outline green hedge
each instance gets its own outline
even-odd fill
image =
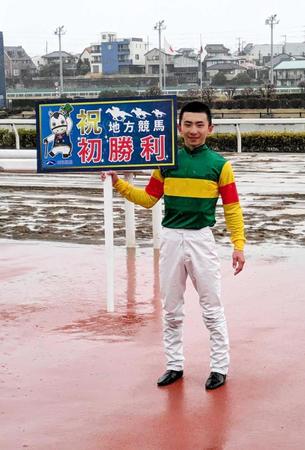
[[[18,132],[20,140],[20,147],[26,149],[36,149],[36,130],[32,129],[19,129]],[[16,144],[15,143],[15,136],[14,132],[10,131],[7,129],[0,129],[0,148],[15,148]]]
[[[249,132],[247,133],[242,133],[242,151],[247,152],[280,152],[305,153],[305,132]],[[235,133],[219,133],[208,136],[207,144],[214,149],[218,151],[236,151],[237,147],[237,138]],[[19,129],[20,143],[21,148],[27,149],[36,149],[36,130]],[[0,129],[0,148],[15,148],[15,137],[14,133],[6,129]],[[178,137],[178,144],[182,146],[183,140]]]
[[[246,133],[242,133],[242,152],[268,152],[301,153],[305,153],[305,132],[250,132]],[[235,133],[223,133],[219,134],[214,134],[208,137],[207,144],[216,151],[224,151],[233,152],[237,150],[237,137]],[[179,145],[183,143],[182,139],[179,139]]]
[[[278,152],[305,153],[305,132],[265,132],[263,133],[254,132],[250,133],[242,133],[242,147],[243,151],[254,152]]]
[[[292,108],[294,109],[299,108],[305,108],[305,98],[294,98],[290,99],[277,97],[279,98],[268,99],[266,98],[244,97],[239,99],[223,100],[214,100],[212,103],[212,108],[221,110],[222,109],[268,109],[266,108],[276,109],[281,108],[279,109]]]

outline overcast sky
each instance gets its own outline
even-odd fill
[[[284,42],[284,34],[288,42],[305,42],[305,0],[212,0],[208,1],[204,0],[114,0],[110,1],[100,0],[51,0],[0,0],[0,31],[4,31],[4,45],[22,45],[31,57],[45,54],[47,41],[48,52],[58,50],[58,39],[53,33],[60,24],[65,26],[66,33],[63,37],[62,50],[80,54],[85,47],[99,40],[100,33],[104,31],[116,31],[119,37],[141,37],[149,42],[149,49],[158,45],[158,33],[154,29],[154,25],[160,20],[164,20],[166,27],[163,34],[174,49],[182,47],[192,47],[199,48],[201,35],[203,47],[208,43],[223,43],[232,50],[237,50],[239,36],[244,42],[263,43],[270,43],[270,27],[265,25],[265,19],[272,14],[277,14],[280,23],[274,27],[274,43]]]

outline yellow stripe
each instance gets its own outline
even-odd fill
[[[161,172],[160,169],[155,169],[152,174],[153,177],[158,180],[162,182],[164,181],[164,179],[162,175],[161,176]]]
[[[209,180],[198,179],[180,178],[170,178],[166,177],[164,184],[164,194],[170,196],[186,197],[201,198],[217,198],[219,194],[218,189],[217,183]]]
[[[239,214],[239,213],[241,210],[240,203],[238,202],[234,202],[236,203],[232,203],[223,205],[224,213],[227,214]]]
[[[234,182],[234,174],[232,168],[232,167],[229,161],[227,161],[224,165],[221,172],[219,182],[219,186],[221,187],[225,185],[230,184]]]

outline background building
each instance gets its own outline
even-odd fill
[[[77,57],[67,52],[63,51],[61,53],[64,73],[73,75],[74,74],[76,69]],[[60,61],[60,53],[59,51],[56,51],[52,52],[42,56],[43,65],[46,66],[55,67],[59,67]]]
[[[4,49],[5,71],[5,75],[7,80],[14,82],[20,83],[27,79],[32,78],[36,71],[36,66],[28,55],[25,51],[22,46],[5,46]]]
[[[97,43],[95,43],[90,45],[90,54],[89,59],[91,71],[91,73],[102,73],[102,68],[101,49],[101,44]]]
[[[104,75],[117,74],[143,74],[145,71],[145,56],[147,44],[143,40],[142,38],[126,38],[126,39],[104,42],[101,43],[102,71]]]
[[[278,65],[274,67],[275,78],[275,82],[277,86],[297,87],[301,82],[305,82],[305,60],[293,60],[295,61],[289,60],[291,61],[281,61]]]
[[[177,80],[177,84],[189,84],[187,83],[195,84],[199,83],[199,62],[198,57],[194,56],[186,56],[182,54],[178,54],[174,56],[174,74]],[[189,55],[194,55],[194,53],[190,51]]]
[[[210,66],[206,69],[207,79],[208,82],[211,82],[216,75],[220,73],[222,73],[227,81],[231,81],[238,75],[242,73],[247,73],[247,69],[244,67],[240,65],[232,63],[218,63],[220,64],[215,64],[211,66]]]
[[[159,49],[154,48],[146,53],[145,58],[145,73],[151,75],[159,75]],[[161,50],[161,63],[162,69],[163,71],[165,66],[166,75],[170,75],[174,74],[174,64],[175,54]]]

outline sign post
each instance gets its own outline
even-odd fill
[[[106,269],[106,288],[107,308],[107,312],[114,312],[114,249],[113,226],[113,198],[112,179],[109,175],[104,182],[104,213],[105,235],[105,247]]]
[[[135,231],[135,205],[131,202],[125,199],[125,216],[126,238],[126,244],[127,248],[135,248],[136,246]],[[125,180],[131,184],[133,184],[133,180],[134,176],[132,173],[129,173],[124,176]]]

